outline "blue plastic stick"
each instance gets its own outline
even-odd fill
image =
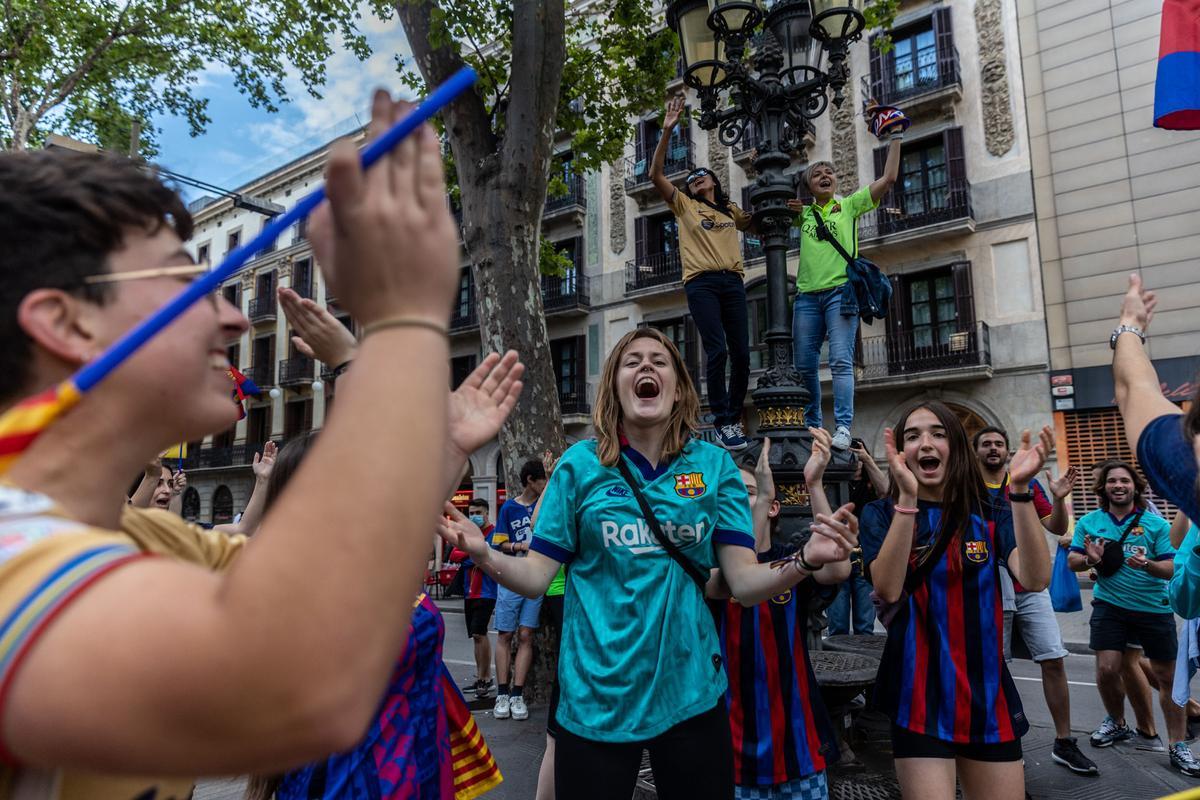
[[[200,277],[166,305],[122,337],[96,359],[80,369],[71,380],[81,393],[89,391],[135,351],[195,303],[215,290],[257,253],[273,243],[286,229],[311,213],[325,198],[325,189],[321,187],[299,201],[293,208],[270,223],[252,240],[231,252],[218,267]],[[474,83],[477,75],[471,67],[464,67],[440,86],[405,117],[368,146],[362,153],[361,162],[364,171]]]

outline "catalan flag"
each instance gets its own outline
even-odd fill
[[[1200,130],[1200,0],[1165,0],[1162,11],[1159,60],[1155,88],[1154,123],[1156,127],[1174,130]]]
[[[11,465],[42,431],[60,415],[77,403],[82,395],[73,382],[69,380],[25,400],[12,408],[0,418],[0,474],[7,472]]]
[[[503,778],[496,763],[455,682],[443,664],[442,684],[447,717],[450,724],[455,800],[472,800],[486,793],[501,783]]]

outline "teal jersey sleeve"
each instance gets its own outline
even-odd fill
[[[1148,558],[1153,561],[1175,560],[1176,551],[1170,541],[1170,523],[1164,518],[1154,516],[1153,555]]]
[[[749,498],[741,475],[728,452],[722,452],[717,491],[718,497],[718,513],[712,541],[716,545],[731,544],[755,548]]]
[[[530,549],[565,564],[573,559],[578,547],[577,496],[580,480],[587,471],[594,467],[595,457],[581,441],[565,451],[556,466],[548,482],[542,498],[538,521],[531,544]]]
[[[1085,515],[1077,520],[1074,530],[1073,537],[1070,546],[1071,551],[1083,553],[1084,551],[1085,537],[1091,536],[1093,533],[1091,529],[1090,519],[1090,515]]]
[[[1200,554],[1197,550],[1200,543],[1200,528],[1193,524],[1189,529],[1175,557],[1175,571],[1169,585],[1168,591],[1171,608],[1177,614],[1186,619],[1200,618]]]
[[[879,204],[871,198],[870,185],[865,185],[843,200],[842,203],[844,211],[856,218],[876,208]]]

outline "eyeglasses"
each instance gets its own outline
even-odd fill
[[[687,177],[685,183],[689,185],[702,178],[711,175],[711,172],[706,169],[702,169],[694,172]]]
[[[194,279],[209,272],[207,264],[199,263],[113,273],[105,273],[87,276],[82,279],[83,285],[100,285],[146,279],[169,277]],[[221,295],[219,288],[208,294],[208,300],[218,308]]]

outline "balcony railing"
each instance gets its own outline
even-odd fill
[[[267,388],[275,385],[275,365],[273,361],[262,364],[256,364],[251,366],[244,370],[244,374],[260,388],[265,390]]]
[[[279,361],[279,385],[284,387],[298,385],[312,382],[314,378],[314,360],[306,356],[297,356]]]
[[[185,459],[185,468],[196,469],[207,469],[240,466],[250,464],[254,453],[261,449],[260,445],[241,444],[221,447],[202,447],[195,456]]]
[[[541,276],[541,291],[545,313],[577,309],[585,310],[590,307],[589,284],[587,276],[583,275],[576,269],[567,272],[563,277],[545,275]]]
[[[291,287],[301,298],[315,299],[314,294],[314,280],[310,277],[306,280],[294,281]]]
[[[866,338],[862,340],[861,382],[866,382],[917,376],[928,373],[991,367],[990,338],[988,325],[981,321],[970,327],[949,334],[946,341],[924,340],[921,332],[905,331],[892,335]]]
[[[277,310],[276,294],[272,291],[255,297],[248,302],[247,315],[252,323],[271,321],[276,320]]]
[[[450,320],[449,327],[452,332],[456,332],[468,330],[478,326],[478,319],[476,309],[473,300],[468,307],[457,306],[454,311]]]
[[[747,124],[741,139],[732,147],[734,159],[740,159],[746,157],[760,144],[760,138],[757,129],[753,124]]]
[[[765,258],[765,245],[763,239],[745,234],[743,238],[743,260],[747,262],[757,258]],[[789,228],[787,253],[799,252],[801,232],[800,228],[793,226]]]
[[[676,283],[682,280],[681,264],[678,252],[652,254],[627,261],[626,268],[626,292],[633,292]]]
[[[930,95],[952,87],[960,89],[962,85],[958,52],[956,47],[951,47],[947,53],[940,53],[934,70],[922,69],[919,65],[911,72],[898,75],[889,69],[876,80],[872,81],[869,76],[864,76],[862,82],[865,97],[874,97],[882,104],[893,105],[903,102],[910,108],[916,100],[926,95]]]
[[[694,169],[693,148],[689,132],[683,141],[675,143],[669,148],[664,161],[664,175],[669,176],[689,171]],[[627,192],[635,191],[650,185],[649,167],[652,154],[648,154],[644,157],[632,156],[625,158],[625,188]]]
[[[567,190],[563,195],[551,197],[547,196],[544,208],[544,217],[556,216],[565,212],[576,211],[586,211],[586,180],[584,176],[572,173],[565,178]]]
[[[964,178],[952,178],[943,186],[928,190],[922,189],[910,192],[903,192],[897,189],[884,198],[877,209],[862,217],[859,222],[859,241],[877,238],[956,221],[973,221],[970,182]]]
[[[560,410],[563,415],[583,415],[590,414],[591,410],[586,395],[586,388],[582,379],[571,382],[570,391],[563,392],[563,387],[559,385],[559,394]]]

